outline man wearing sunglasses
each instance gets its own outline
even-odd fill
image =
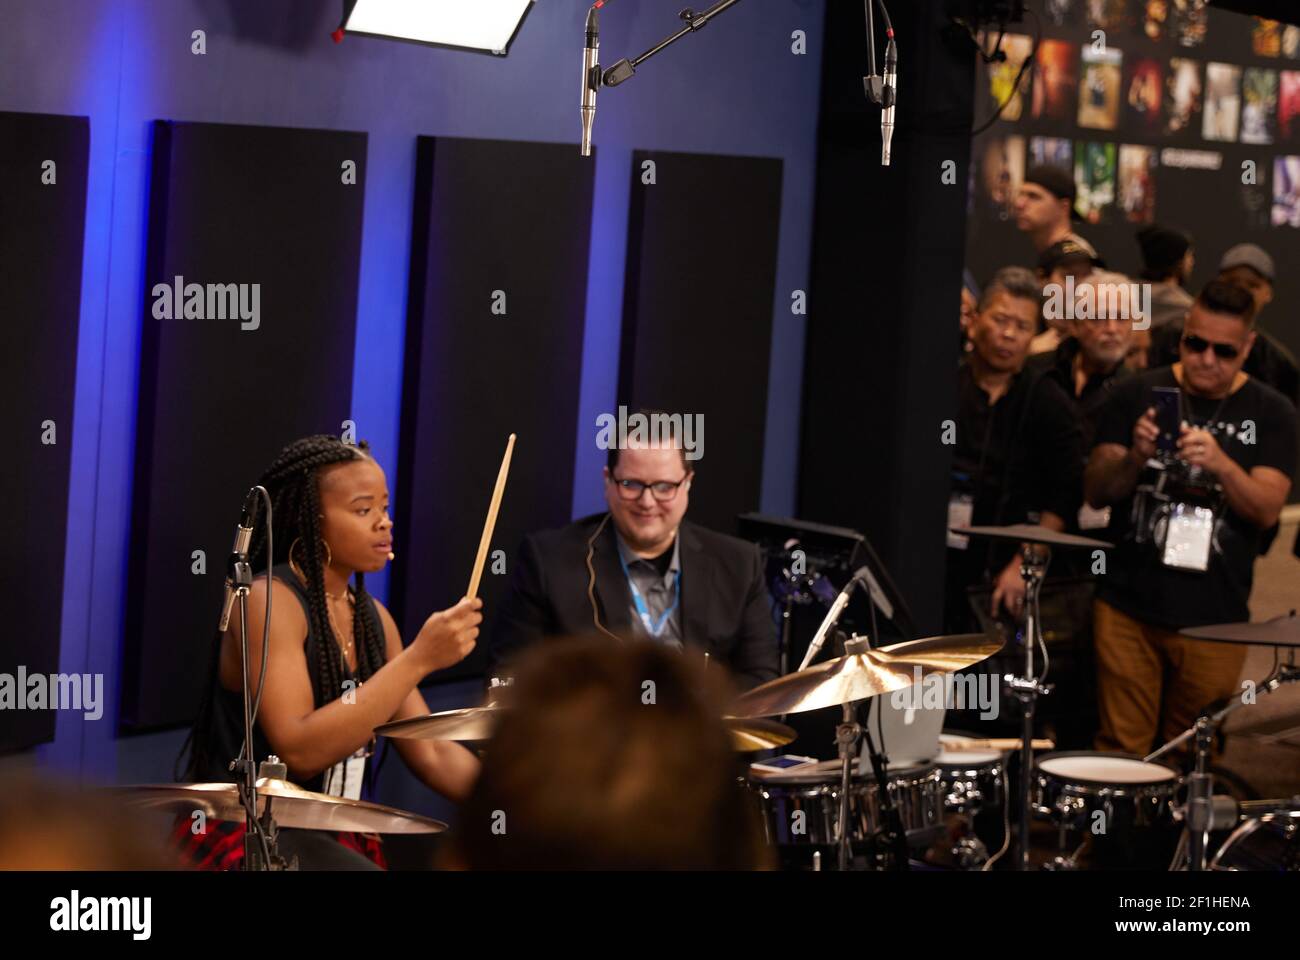
[[[494,663],[506,663],[518,650],[549,638],[597,635],[611,640],[648,639],[678,649],[689,648],[709,655],[710,663],[730,669],[738,687],[748,689],[777,676],[778,649],[761,554],[753,544],[702,528],[685,520],[696,461],[688,460],[681,442],[661,441],[610,447],[604,472],[604,491],[608,512],[577,520],[564,528],[529,535],[517,551],[511,588],[492,633],[489,648]],[[656,412],[638,411],[647,418]]]
[[[1138,374],[1115,386],[1099,420],[1096,444],[1085,472],[1085,496],[1093,507],[1112,506],[1110,524],[1102,538],[1117,545],[1106,553],[1106,570],[1098,579],[1094,618],[1101,724],[1096,748],[1145,755],[1158,738],[1166,742],[1191,724],[1200,710],[1219,698],[1237,695],[1245,647],[1190,640],[1177,632],[1186,627],[1248,620],[1253,564],[1262,534],[1276,522],[1289,493],[1296,465],[1296,411],[1286,396],[1242,371],[1256,339],[1252,298],[1238,286],[1215,280],[1202,290],[1184,322],[1177,363]],[[1178,432],[1162,442],[1154,388],[1177,388]]]
[[[1250,295],[1253,305],[1252,321],[1255,340],[1243,367],[1244,372],[1253,378],[1276,388],[1295,404],[1300,403],[1300,367],[1289,350],[1257,324],[1260,313],[1272,302],[1274,294],[1275,265],[1271,256],[1257,244],[1243,243],[1231,247],[1221,258],[1216,279],[1230,283],[1243,289]],[[1183,324],[1180,316],[1175,322],[1156,330],[1151,352],[1151,366],[1169,365],[1178,360]]]

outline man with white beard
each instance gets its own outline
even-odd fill
[[[1083,438],[1082,451],[1085,465],[1094,441],[1098,416],[1116,382],[1128,376],[1131,372],[1125,361],[1137,333],[1133,326],[1142,324],[1142,318],[1124,316],[1139,298],[1110,295],[1112,289],[1133,291],[1129,278],[1116,272],[1094,271],[1074,289],[1076,306],[1087,304],[1090,308],[1071,311],[1074,317],[1065,322],[1069,335],[1052,351],[1031,356],[1026,364],[1027,369],[1040,372],[1056,382],[1075,403]],[[1107,526],[1108,513],[1082,504],[1076,519],[1071,517],[1067,528],[1072,532],[1086,532]]]
[[[1108,290],[1113,284],[1123,290],[1133,290],[1129,277],[1114,272],[1094,271],[1075,286],[1076,303],[1096,304],[1094,309],[1073,311],[1074,317],[1066,321],[1069,334],[1053,351],[1031,356],[1027,363],[1029,369],[1043,371],[1058,383],[1076,403],[1081,413],[1085,456],[1090,449],[1095,431],[1095,418],[1114,381],[1126,375],[1125,359],[1135,334],[1135,324],[1142,324],[1142,318],[1122,315],[1133,311],[1124,309],[1133,305],[1136,298],[1110,295]]]

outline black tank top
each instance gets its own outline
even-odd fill
[[[200,781],[231,781],[235,778],[228,768],[230,763],[241,751],[244,734],[242,690],[231,691],[222,686],[219,668],[213,671],[212,709],[209,728],[206,732],[209,762],[206,767],[196,770],[195,774]],[[272,568],[273,576],[292,590],[301,605],[308,624],[308,634],[305,640],[305,656],[308,664],[314,664],[319,653],[318,644],[322,642],[337,643],[332,636],[320,637],[312,635],[307,591],[286,563]],[[253,732],[256,758],[259,762],[274,752],[262,731],[259,723],[255,719]],[[340,696],[342,691],[323,691],[319,689],[314,670],[310,670],[313,693],[314,707],[318,709]],[[321,792],[324,781],[324,773],[298,785],[308,790]],[[358,679],[344,661],[344,679]],[[381,622],[371,597],[371,613],[376,624]],[[249,628],[261,631],[260,623]],[[367,776],[371,766],[367,763]]]

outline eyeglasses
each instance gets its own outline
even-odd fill
[[[1230,344],[1207,341],[1203,338],[1195,335],[1187,335],[1182,338],[1182,343],[1192,354],[1202,354],[1208,348],[1212,347],[1216,357],[1226,360],[1232,360],[1238,357],[1240,352],[1238,348]]]
[[[631,501],[639,500],[646,489],[650,489],[654,500],[661,502],[667,502],[674,499],[679,489],[689,477],[689,475],[676,482],[662,481],[647,483],[639,480],[611,478],[617,489],[621,499]]]

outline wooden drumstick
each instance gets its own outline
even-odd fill
[[[513,432],[509,437],[496,482],[485,523],[466,596],[472,599],[476,597],[504,491],[516,436]]]

